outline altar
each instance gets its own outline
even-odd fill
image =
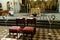
[[[40,16],[40,8],[31,8],[31,13],[30,13],[32,16],[32,13],[36,12],[38,16],[39,14]]]

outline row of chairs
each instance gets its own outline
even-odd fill
[[[9,27],[9,31],[9,35],[12,35],[10,33],[17,33],[18,36],[18,33],[22,33],[24,37],[24,34],[29,35],[27,34],[31,34],[31,40],[32,40],[32,38],[34,35],[36,31],[36,18],[33,18],[25,20],[25,18],[20,18],[22,19],[18,18],[16,20],[16,25],[18,26],[15,26]],[[24,25],[24,27],[22,28],[19,26],[18,25],[19,23],[23,23]],[[26,27],[25,22],[27,22],[27,26]],[[35,26],[31,26],[33,25],[31,24],[35,24]],[[29,25],[30,23],[31,25]]]
[[[32,27],[34,25],[32,25],[33,23],[36,28],[36,18],[28,18],[27,20],[24,18],[18,19],[17,17],[16,22],[17,27],[18,26],[20,22],[20,24],[25,24],[23,25],[25,28],[27,22],[27,27],[30,23]]]

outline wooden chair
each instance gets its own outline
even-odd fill
[[[25,18],[16,18],[16,25],[19,26],[24,25],[22,26],[25,27]],[[19,24],[20,24],[21,25],[19,25]]]
[[[3,11],[2,15],[7,14],[9,14],[9,10],[3,10]]]
[[[9,27],[9,31],[9,35],[12,35],[10,33],[17,33],[18,36],[18,33],[21,33],[23,29],[24,28],[20,28],[22,27],[18,25],[19,23],[23,23],[25,27],[25,18],[17,18],[16,21],[16,26],[13,26]]]
[[[36,18],[33,18],[33,19],[27,19],[27,26],[24,27],[22,31],[23,32],[23,36],[24,36],[24,34],[26,34],[26,36],[28,36],[28,34],[31,34],[31,40],[32,40],[32,37],[33,37],[36,31]],[[33,23],[35,24],[35,26],[32,26]],[[31,25],[29,25],[30,23]],[[23,38],[24,38],[24,37]]]
[[[2,15],[9,14],[9,10],[2,10],[1,12],[0,10],[0,15]]]
[[[10,38],[12,32],[13,34],[16,33],[17,35],[17,39],[18,37],[18,32],[19,34],[22,30],[23,29],[19,26],[13,26],[9,27],[9,36]]]

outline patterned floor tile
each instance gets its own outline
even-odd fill
[[[33,40],[60,40],[60,29],[53,29],[41,28],[36,28],[37,30],[36,29],[36,34],[34,35]],[[5,36],[7,38],[9,38],[8,32],[9,34],[8,29],[8,27],[2,26],[0,26],[0,39],[4,37]],[[11,38],[16,38],[18,36],[13,36],[12,34]],[[28,40],[30,40],[30,36],[25,38]],[[23,36],[22,35],[19,39],[19,40],[22,39]],[[48,34],[51,33],[51,35]]]

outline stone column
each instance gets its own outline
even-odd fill
[[[59,14],[60,12],[60,0],[58,0],[59,8]]]
[[[17,13],[18,9],[18,7],[17,2],[19,1],[15,0],[14,1],[14,12]]]
[[[20,0],[18,0],[18,13],[20,10]]]
[[[20,6],[19,2],[21,1],[18,0],[14,0],[14,9],[15,13],[18,13],[20,10]]]

